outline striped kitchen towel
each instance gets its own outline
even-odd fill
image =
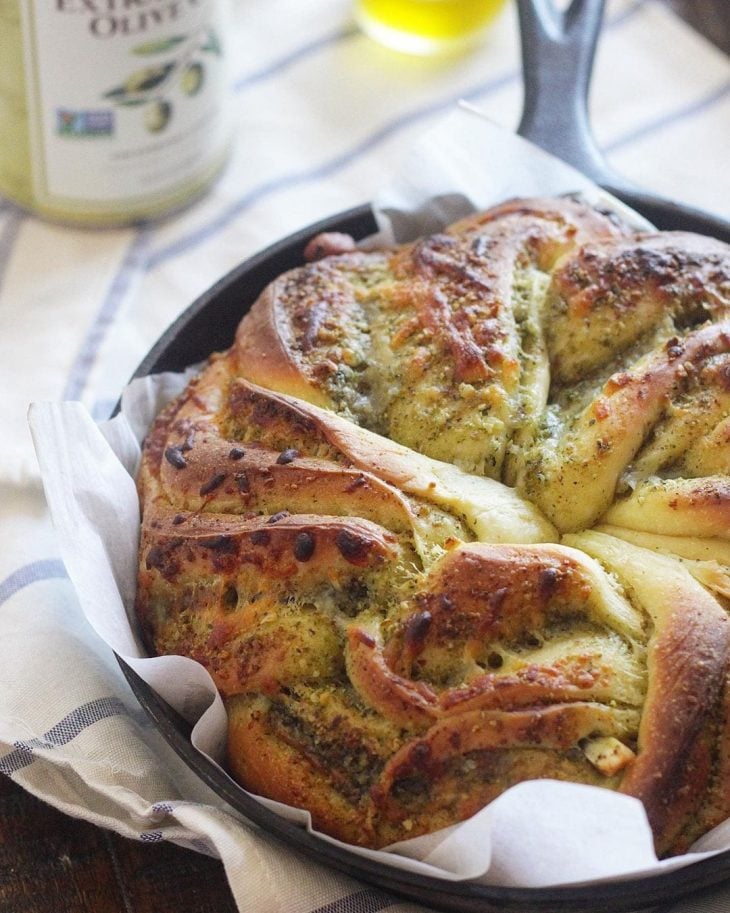
[[[508,7],[476,51],[448,61],[406,57],[379,47],[356,29],[347,0],[237,0],[232,55],[238,69],[232,81],[239,123],[232,161],[212,192],[178,217],[154,226],[94,232],[53,226],[0,201],[0,342],[5,375],[0,476],[4,535],[0,563],[0,771],[65,812],[145,841],[170,840],[222,857],[240,910],[300,913],[420,909],[294,857],[265,835],[243,828],[227,808],[177,760],[138,708],[107,648],[86,624],[59,556],[59,548],[45,505],[25,418],[31,400],[81,400],[96,417],[107,416],[126,380],[152,343],[195,297],[236,264],[274,240],[325,215],[365,202],[378,192],[415,140],[464,98],[502,126],[514,128],[520,115],[521,83],[514,9]],[[597,136],[614,167],[640,186],[729,217],[730,66],[725,56],[679,21],[659,0],[610,0],[596,64],[591,107]],[[712,913],[730,908],[730,890],[676,906],[676,913]]]

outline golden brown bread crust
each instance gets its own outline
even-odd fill
[[[568,200],[526,200],[512,202],[464,220],[441,234],[389,252],[351,253],[315,262],[305,270],[292,270],[270,285],[241,326],[232,352],[240,372],[253,382],[334,409],[357,422],[428,455],[498,479],[519,414],[529,407],[522,390],[533,372],[532,360],[520,357],[537,318],[526,303],[518,316],[513,301],[513,273],[520,271],[527,283],[553,266],[559,257],[585,241],[621,236],[625,230],[608,217]],[[445,385],[459,395],[443,397]]]
[[[611,216],[571,200],[517,200],[460,222],[440,235],[392,250],[363,253],[341,237],[314,238],[308,252],[319,260],[276,279],[241,323],[231,350],[214,357],[181,397],[159,416],[145,443],[139,481],[143,513],[137,612],[152,651],[190,655],[208,667],[229,709],[229,769],[251,791],[310,809],[316,828],[350,842],[376,847],[463,820],[517,781],[547,777],[605,786],[642,799],[661,854],[680,851],[730,814],[730,307],[730,253],[721,243],[687,234],[637,235]]]

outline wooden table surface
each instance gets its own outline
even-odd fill
[[[26,793],[6,776],[0,778],[0,913],[169,913],[237,913],[221,862],[166,843],[145,844],[120,837],[113,833],[62,814]]]
[[[146,913],[237,913],[221,862],[169,844],[144,844],[119,837],[113,833],[65,816],[26,793],[7,777],[0,775],[0,913]],[[730,2],[726,0],[666,0],[676,11],[728,53],[730,49]]]

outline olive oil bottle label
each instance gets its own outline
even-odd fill
[[[217,0],[21,0],[33,190],[38,202],[73,207],[129,207],[198,183],[224,158],[230,135],[230,117],[223,40],[226,33],[225,6]]]

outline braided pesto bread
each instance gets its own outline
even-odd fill
[[[150,650],[191,656],[207,667],[224,698],[229,716],[228,760],[231,772],[248,790],[311,810],[315,827],[348,842],[377,847],[463,820],[517,781],[551,777],[618,789],[643,801],[660,855],[679,852],[730,814],[730,251],[718,241],[682,233],[636,234],[615,217],[572,200],[516,200],[462,221],[441,234],[394,249],[363,253],[339,235],[314,238],[307,251],[315,260],[273,281],[242,321],[231,350],[214,356],[180,398],[161,413],[145,441],[139,484],[143,513],[137,610]]]

